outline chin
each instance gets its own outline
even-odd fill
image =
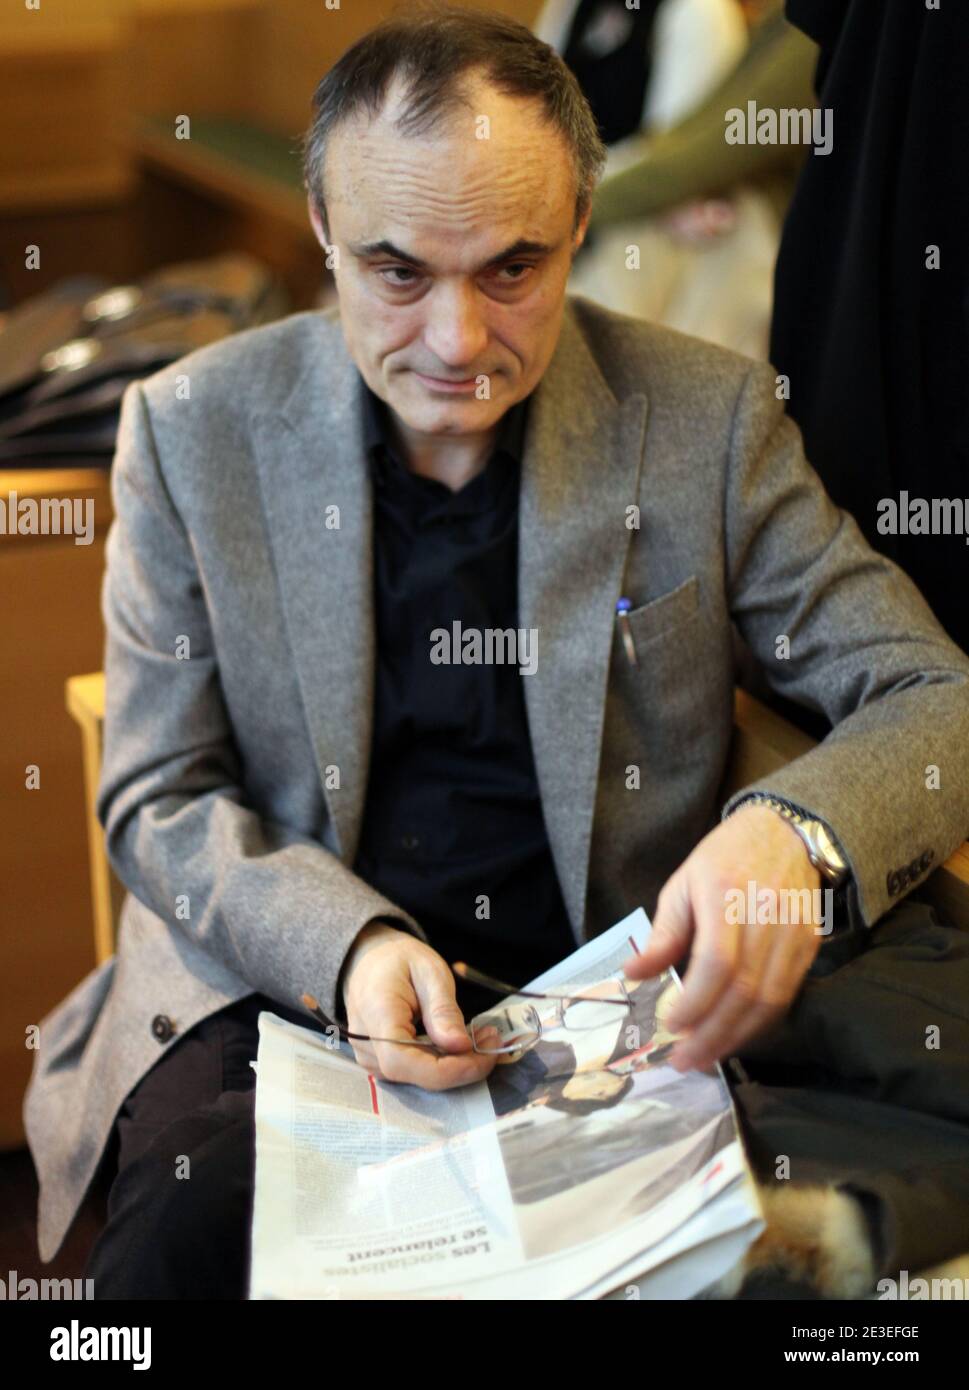
[[[494,400],[482,401],[473,397],[431,399],[418,382],[415,390],[406,392],[406,397],[398,402],[392,397],[390,403],[408,427],[422,433],[470,433],[485,430],[496,424],[503,411],[503,406]]]

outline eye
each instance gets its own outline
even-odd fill
[[[515,263],[510,263],[498,269],[499,276],[508,272],[523,272],[520,274],[514,274],[504,283],[517,283],[526,278],[528,272],[535,268],[531,265],[524,262],[519,262]]]
[[[416,269],[403,265],[397,265],[379,268],[377,274],[392,288],[405,288],[412,287],[422,278]],[[536,267],[526,262],[513,262],[496,268],[493,273],[495,278],[501,284],[510,286],[522,283]]]
[[[382,268],[378,272],[386,283],[394,287],[406,287],[413,284],[417,273],[413,268],[400,265]],[[400,279],[391,279],[387,277],[400,275],[406,278]]]

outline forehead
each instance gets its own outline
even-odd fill
[[[402,110],[404,93],[399,83],[393,84],[379,116],[355,115],[335,129],[328,144],[325,177],[326,202],[345,219],[348,214],[357,233],[387,235],[392,226],[444,240],[459,240],[490,229],[519,233],[526,222],[531,232],[547,231],[572,212],[575,197],[574,170],[565,138],[545,117],[539,100],[505,95],[481,79],[469,79],[465,88],[467,100],[442,113],[431,129],[415,135],[399,131],[393,123]]]

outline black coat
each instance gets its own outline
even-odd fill
[[[835,502],[852,513],[869,541],[911,575],[954,640],[969,650],[969,549],[964,535],[882,535],[876,531],[878,501],[907,491],[911,497],[969,499],[969,105],[966,86],[966,57],[969,52],[969,4],[943,0],[939,10],[928,10],[922,0],[787,0],[787,17],[821,46],[816,82],[820,105],[833,110],[833,152],[806,158],[786,224],[777,265],[771,360],[792,381],[788,410],[804,432],[807,453]],[[940,269],[926,269],[926,246],[939,246]]]

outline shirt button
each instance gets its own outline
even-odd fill
[[[419,837],[412,833],[407,833],[401,837],[400,842],[402,848],[408,851],[412,851],[418,847],[420,843]]]
[[[165,1015],[158,1015],[153,1018],[151,1025],[151,1032],[158,1042],[165,1043],[169,1041],[174,1035],[176,1031],[171,1019]]]

